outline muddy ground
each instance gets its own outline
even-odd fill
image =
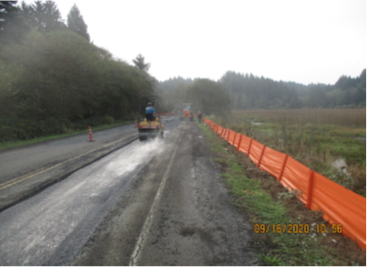
[[[219,167],[212,161],[210,152],[198,128],[194,123],[183,122],[172,132],[167,140],[169,147],[164,154],[157,156],[141,171],[80,252],[71,265],[234,265],[258,265],[258,259],[249,246],[252,235],[252,228],[244,215],[239,213],[232,203],[231,197],[219,176]]]

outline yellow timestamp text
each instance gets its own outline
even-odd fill
[[[276,233],[280,234],[285,233],[292,234],[308,234],[310,231],[310,225],[308,224],[255,224],[254,227],[254,232],[263,234],[266,233]],[[324,233],[328,232],[337,233],[342,233],[343,229],[342,224],[332,224],[331,226],[331,230],[329,231],[325,224],[315,224],[314,227],[314,232],[319,233]]]

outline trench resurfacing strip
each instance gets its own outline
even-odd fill
[[[176,144],[179,144],[181,140],[182,134],[181,136],[182,131],[181,129],[179,136],[176,138],[175,142],[176,146],[173,152],[169,163],[163,178],[161,182],[153,202],[147,217],[144,224],[141,232],[139,236],[133,252],[130,258],[129,266],[137,266],[139,260],[141,256],[141,252],[143,248],[145,242],[153,220],[154,212],[159,202],[163,191],[169,174],[172,166],[173,161],[175,157],[177,150],[179,146]]]

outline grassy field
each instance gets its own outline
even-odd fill
[[[35,138],[34,139],[17,141],[5,142],[0,143],[0,150],[1,150],[18,147],[32,144],[39,143],[45,141],[53,140],[71,136],[85,133],[87,137],[88,133],[89,135],[89,131],[90,130],[87,129],[83,130],[79,130],[71,131],[67,133],[56,135],[47,136]],[[92,130],[94,132],[98,130],[100,130],[121,126],[127,124],[133,123],[133,121],[128,121],[126,122],[118,122],[110,124],[106,124],[93,127]]]
[[[347,188],[365,197],[366,195],[366,109],[300,109],[296,110],[261,110],[233,111],[231,115],[226,118],[208,118],[222,126],[251,137],[269,147],[288,154],[303,164]],[[339,168],[332,166],[338,164],[346,168]]]
[[[254,229],[250,246],[258,255],[260,260],[260,265],[349,265],[366,265],[366,255],[355,242],[339,234],[331,233],[330,228],[323,234],[316,232],[316,225],[325,224],[319,212],[309,210],[297,199],[293,193],[289,192],[275,179],[265,172],[261,172],[243,153],[237,152],[235,148],[222,139],[207,126],[200,123],[199,127],[202,131],[209,147],[213,154],[213,160],[220,165],[221,175],[233,197],[234,204],[244,213],[253,227],[257,224],[273,225],[306,224],[310,226],[309,234],[290,234],[286,233],[282,234],[274,233],[271,230],[267,233],[254,233]]]

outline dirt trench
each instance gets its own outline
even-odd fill
[[[254,252],[250,250],[249,246],[252,235],[252,228],[244,215],[239,213],[233,204],[231,198],[219,175],[219,171],[211,158],[210,152],[200,131],[194,123],[184,122],[171,133],[167,143],[168,149],[162,155],[155,157],[149,165],[144,168],[107,216],[87,243],[76,257],[72,265],[126,265],[131,264],[133,251],[139,251],[133,262],[138,265],[258,265],[258,260]],[[164,177],[168,178],[157,201],[156,193],[164,181]],[[149,213],[150,219],[147,225],[146,220]],[[145,229],[145,236],[140,234]]]

